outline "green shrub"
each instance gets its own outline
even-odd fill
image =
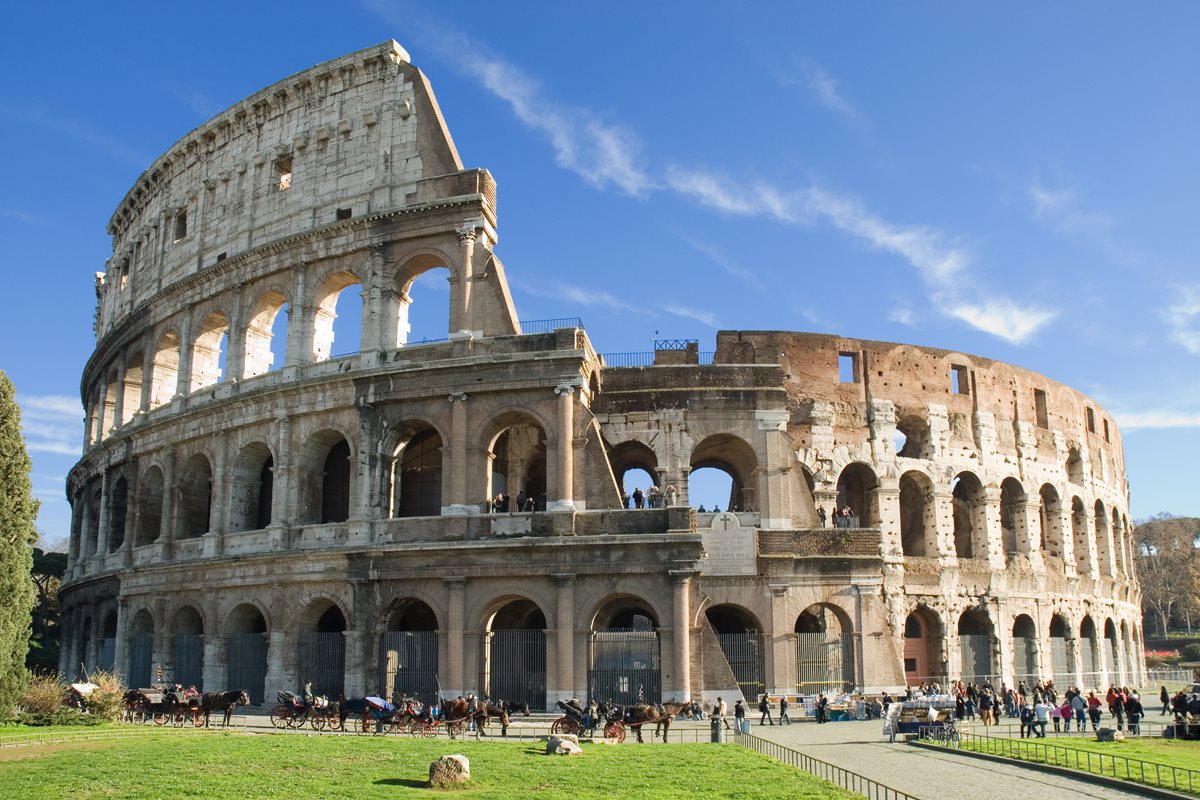
[[[63,705],[63,701],[68,691],[68,687],[58,679],[57,675],[32,675],[28,687],[17,703],[19,708],[23,713],[44,716],[54,715]]]
[[[19,713],[17,721],[21,724],[34,727],[55,726],[97,726],[107,724],[109,720],[98,715],[82,713],[78,710],[67,707],[62,707],[50,713],[32,712]]]
[[[85,700],[85,707],[88,713],[100,718],[104,721],[116,722],[120,720],[124,712],[124,696],[127,690],[118,673],[96,670],[91,675],[91,681],[98,686]]]
[[[1189,661],[1200,661],[1200,643],[1191,643],[1181,648],[1181,654],[1184,660]]]

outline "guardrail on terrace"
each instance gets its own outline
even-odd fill
[[[546,333],[565,328],[584,328],[582,321],[579,317],[564,317],[556,318],[520,321],[521,335],[539,333]]]
[[[826,780],[841,788],[864,796],[873,800],[918,800],[913,796],[884,785],[874,780],[776,743],[750,734],[739,734],[734,737],[735,742],[822,779]]]
[[[655,366],[655,352],[623,352],[619,353],[606,353],[600,355],[605,367],[648,367]],[[703,365],[714,365],[715,351],[700,351],[698,355],[698,364],[687,364],[687,366]]]
[[[1102,776],[1190,794],[1200,794],[1200,771],[1155,762],[1047,743],[1038,739],[1013,739],[959,730],[957,740],[922,738],[933,745],[965,750],[1071,769]]]

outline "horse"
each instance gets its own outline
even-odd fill
[[[661,735],[665,744],[670,725],[676,715],[680,713],[685,704],[681,703],[673,703],[659,706],[640,704],[630,706],[626,711],[624,721],[636,732],[638,743],[644,743],[641,730],[642,725],[648,723],[655,723],[654,739]]]
[[[124,693],[123,698],[126,720],[130,722],[144,722],[148,714],[150,704],[140,690],[136,689],[130,689]],[[137,719],[140,714],[141,720]]]
[[[444,703],[442,718],[447,721],[456,721],[460,720],[475,721],[477,732],[483,735],[487,735],[483,729],[491,717],[495,717],[500,721],[502,728],[502,735],[506,737],[510,719],[506,710],[498,704],[492,703],[484,703],[477,705],[475,709],[471,710],[469,701],[460,698]]]
[[[204,716],[204,726],[209,728],[210,715],[213,710],[220,710],[224,712],[223,726],[228,727],[234,708],[239,705],[251,705],[251,699],[245,689],[222,692],[207,692],[202,695],[201,704]]]
[[[498,701],[495,705],[507,712],[511,715],[521,711],[523,716],[528,717],[531,715],[529,709],[528,702],[519,703],[510,701]]]

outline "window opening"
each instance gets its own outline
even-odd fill
[[[1103,431],[1103,435],[1106,442],[1110,442],[1109,424],[1107,419],[1102,419]]]
[[[853,383],[858,382],[858,374],[857,353],[840,352],[838,356],[839,380],[842,383]]]
[[[951,389],[954,394],[964,395],[969,394],[968,369],[966,366],[958,365],[951,366]]]
[[[1090,407],[1086,407],[1086,419],[1087,429],[1089,433],[1096,433],[1095,417],[1094,410]]]
[[[175,215],[174,222],[174,241],[178,242],[187,237],[188,229],[187,210],[181,210]]]
[[[1035,410],[1037,427],[1048,428],[1048,416],[1046,392],[1040,389],[1034,389]]]
[[[351,219],[352,215],[352,208],[338,208],[336,211],[336,220],[341,221]]]
[[[274,161],[273,166],[275,177],[275,188],[279,191],[286,191],[291,187],[293,178],[293,160],[292,155],[288,154],[279,157]]]

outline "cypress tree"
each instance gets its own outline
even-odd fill
[[[33,497],[30,477],[31,465],[21,431],[19,407],[16,402],[14,386],[5,373],[0,370],[0,718],[9,716],[26,686],[25,660],[29,645],[32,612],[36,595],[31,575],[32,563],[32,546],[38,537],[34,524],[39,504]]]

